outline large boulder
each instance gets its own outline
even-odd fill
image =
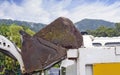
[[[54,64],[66,58],[67,52],[68,49],[77,48],[81,47],[83,41],[81,33],[76,29],[74,25],[70,20],[66,18],[61,17],[57,19],[53,22],[41,30],[33,36],[31,36],[23,31],[20,31],[20,33],[22,37],[22,44],[21,53],[24,64],[26,74],[27,73],[28,73],[38,70],[44,70],[50,67]]]
[[[44,70],[50,67],[56,63],[62,60],[66,57],[67,54],[66,53],[67,50],[64,48],[60,46],[58,46],[48,41],[42,39],[38,37],[33,37],[23,31],[20,31],[20,33],[22,36],[23,41],[22,44],[21,52],[22,58],[24,63],[25,73],[28,73],[39,70]]]
[[[72,49],[81,47],[83,40],[81,33],[77,30],[72,22],[72,21],[67,18],[61,17],[60,17],[48,25],[44,28],[39,31],[39,32],[34,35],[35,36],[39,37],[43,39],[51,42],[57,45],[59,45],[63,47],[68,49]]]

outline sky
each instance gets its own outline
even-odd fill
[[[24,21],[40,23],[48,24],[50,23],[57,18],[61,16],[64,17],[68,18],[74,22],[74,23],[86,18],[91,19],[100,19],[112,22],[120,22],[120,0],[0,0],[0,19],[8,19]]]

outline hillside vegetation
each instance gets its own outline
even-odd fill
[[[21,41],[20,37],[19,30],[23,30],[32,36],[35,32],[30,29],[27,27],[23,26],[19,26],[15,24],[8,25],[4,24],[1,24],[0,27],[0,35],[2,35],[6,37],[17,45],[17,47],[21,48]],[[20,69],[19,66],[18,62],[5,55],[2,53],[0,53],[0,67],[4,67],[5,71],[6,72],[1,72],[5,75],[9,75],[8,74],[10,75],[10,73],[13,73],[11,75],[17,74],[17,72],[20,72],[18,70]]]
[[[40,23],[28,22],[24,21],[20,21],[8,19],[0,19],[0,25],[3,24],[9,25],[16,24],[16,25],[28,27],[32,30],[36,32],[37,32],[41,29],[45,27],[45,24]]]
[[[115,27],[115,23],[107,21],[95,19],[83,19],[83,20],[76,22],[75,25],[78,29],[80,31],[93,30],[97,29],[98,27],[103,26],[112,28]],[[37,32],[46,26],[46,24],[38,23],[31,22],[21,21],[14,20],[8,19],[0,19],[0,24],[4,24],[9,25],[14,24],[12,23],[16,24],[20,26],[24,26],[28,27],[32,30],[36,32]]]
[[[97,29],[98,27],[103,26],[112,28],[115,27],[115,23],[107,21],[95,19],[84,19],[82,20],[75,23],[75,24],[79,31],[93,30]]]
[[[116,23],[114,28],[107,27],[103,26],[98,27],[96,30],[87,30],[88,34],[99,37],[109,37],[120,36],[120,23]]]

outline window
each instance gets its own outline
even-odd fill
[[[105,46],[109,46],[107,47],[114,46],[120,46],[120,42],[109,42],[105,43]]]
[[[103,45],[100,43],[92,43],[93,46],[98,47]]]

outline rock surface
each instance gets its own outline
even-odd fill
[[[48,68],[55,64],[56,63],[62,60],[66,57],[66,52],[67,50],[65,48],[61,47],[49,42],[49,41],[44,40],[38,37],[33,37],[22,31],[19,32],[21,33],[23,40],[21,53],[25,68],[25,73],[29,73],[34,71],[47,69]]]
[[[33,36],[28,35],[28,34],[23,31],[20,31],[20,33],[22,36],[22,40],[23,40],[22,44],[22,48],[21,53],[24,64],[26,74],[27,73],[28,73],[38,70],[42,70],[46,69],[50,67],[54,64],[64,59],[65,57],[66,59],[67,52],[66,52],[68,49],[79,48],[81,47],[83,40],[81,33],[76,29],[73,23],[69,19],[62,17],[61,17],[57,19],[46,27],[41,30]]]
[[[33,36],[36,36],[42,38],[45,40],[49,41],[57,45],[59,45],[65,48],[69,49],[80,48],[82,44],[83,40],[81,33],[77,30],[72,22],[72,20],[71,22],[68,18],[60,17],[54,21],[50,24],[46,26],[46,27],[42,29],[37,33]]]

